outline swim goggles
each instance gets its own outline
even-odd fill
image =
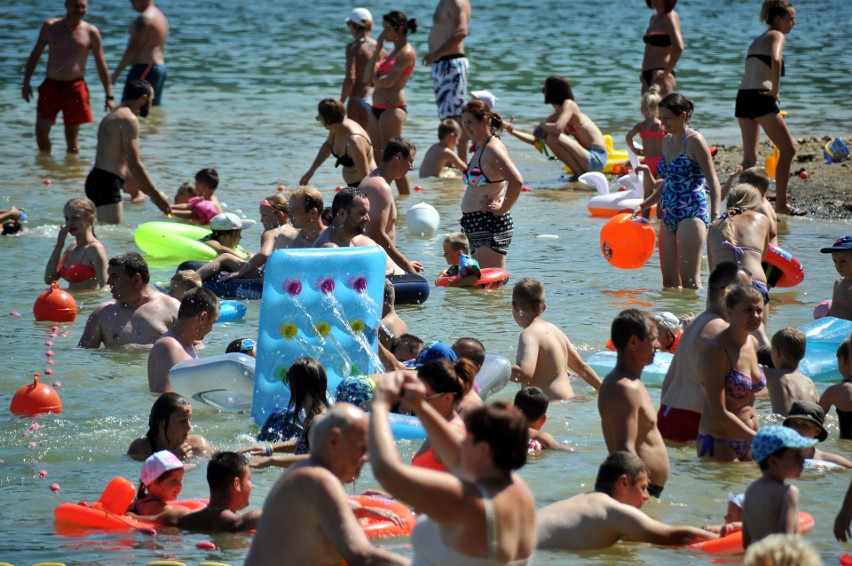
[[[249,339],[243,339],[240,344],[239,352],[247,354],[256,348],[256,341]]]

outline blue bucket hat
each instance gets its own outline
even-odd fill
[[[429,362],[442,359],[446,359],[454,363],[457,359],[455,352],[445,343],[441,341],[435,341],[428,344],[418,355],[413,362],[404,363],[409,367],[416,368],[424,365]]]
[[[812,447],[818,443],[818,439],[811,439],[803,437],[798,433],[792,429],[787,427],[773,425],[760,428],[754,438],[752,446],[752,453],[755,461],[761,462],[777,451],[782,448],[801,449]]]

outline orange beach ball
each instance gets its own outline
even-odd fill
[[[655,246],[655,231],[645,218],[635,217],[630,213],[622,213],[614,216],[603,226],[600,235],[600,245],[602,254],[609,263],[616,267],[623,269],[634,269],[641,268],[650,258],[653,254]]]

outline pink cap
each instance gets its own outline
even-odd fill
[[[140,478],[143,485],[147,487],[159,478],[164,473],[176,469],[181,469],[184,467],[183,462],[179,459],[171,452],[167,450],[163,450],[153,454],[144,461],[142,468]]]

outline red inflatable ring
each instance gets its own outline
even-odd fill
[[[370,538],[380,538],[411,535],[416,519],[411,510],[403,504],[395,500],[375,495],[361,495],[351,497],[352,500],[356,501],[363,507],[377,507],[391,511],[399,516],[405,522],[405,527],[401,527],[389,519],[382,519],[363,514],[356,509],[355,513],[366,535]]]
[[[481,271],[481,278],[474,283],[464,287],[476,287],[484,289],[495,289],[505,285],[510,276],[509,272],[501,268],[483,268]],[[445,276],[436,279],[436,285],[442,287],[450,286],[451,282],[459,280],[461,276]]]
[[[779,247],[770,244],[765,255],[762,265],[767,279],[768,287],[780,287],[784,288],[797,286],[803,281],[805,276],[803,268],[800,262],[788,252]]]

